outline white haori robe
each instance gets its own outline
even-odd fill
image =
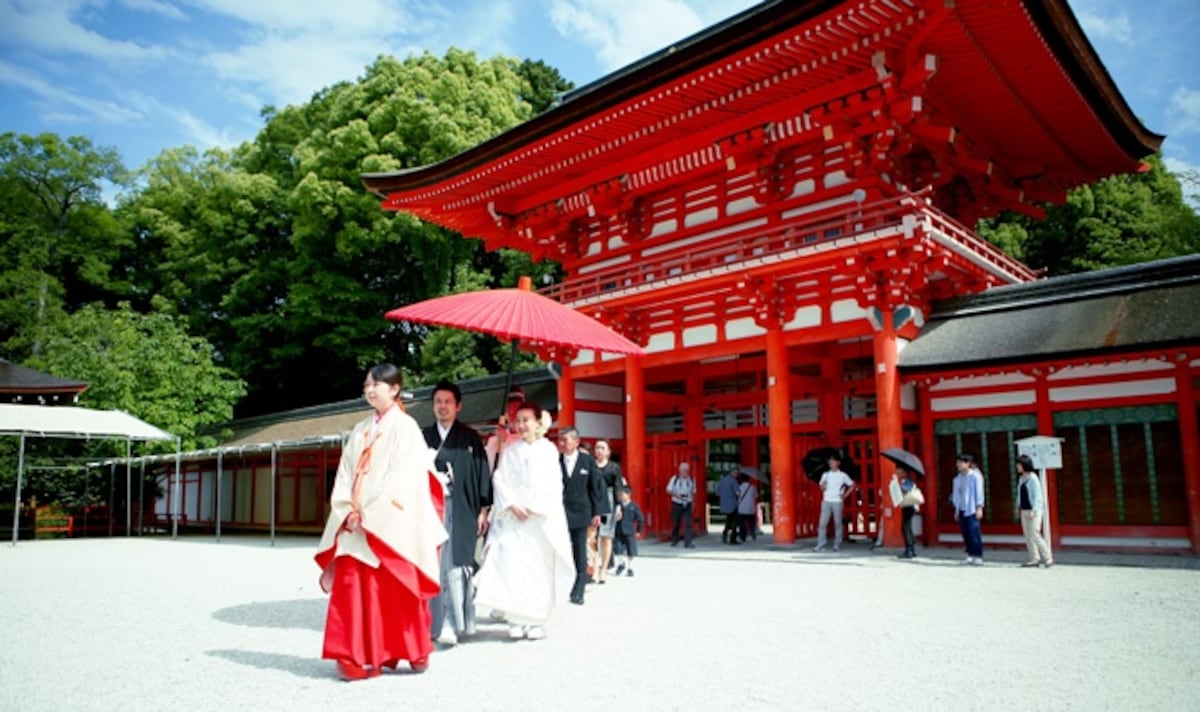
[[[562,477],[557,448],[543,437],[531,443],[522,440],[506,444],[494,476],[492,522],[484,552],[484,562],[476,577],[476,607],[503,611],[509,623],[522,625],[543,625],[549,620],[556,603],[567,598],[576,576],[563,503]],[[522,522],[510,511],[513,505],[519,505],[531,511],[531,516]]]

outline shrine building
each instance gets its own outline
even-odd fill
[[[814,533],[820,496],[800,466],[804,454],[820,446],[844,447],[861,466],[859,495],[847,505],[850,533],[899,544],[899,518],[881,495],[892,470],[878,452],[897,445],[918,454],[935,475],[926,478],[930,502],[944,501],[954,452],[968,448],[981,458],[995,507],[985,512],[985,537],[1020,536],[1011,512],[1014,439],[1035,434],[1064,437],[1064,467],[1049,476],[1057,543],[1132,542],[1134,546],[1200,548],[1200,446],[1197,442],[1196,381],[1200,340],[1082,333],[1066,347],[1055,339],[1069,320],[1119,305],[1120,293],[1153,291],[1154,274],[1142,274],[1097,307],[1086,292],[1064,301],[1040,289],[1035,272],[973,233],[976,220],[1010,210],[1041,217],[1040,202],[1061,203],[1070,188],[1116,174],[1137,172],[1162,141],[1135,118],[1064,0],[989,2],[978,0],[767,1],[565,96],[558,107],[441,163],[363,177],[386,210],[406,212],[471,237],[561,263],[566,276],[544,293],[607,324],[644,347],[647,355],[627,358],[583,351],[544,351],[542,357],[561,364],[559,424],[575,424],[587,438],[611,437],[635,494],[659,531],[667,524],[664,484],[682,460],[701,476],[740,463],[768,471],[774,540],[783,545]],[[926,537],[955,537],[947,504],[926,512]],[[1000,325],[1033,351],[1014,355],[994,329]]]

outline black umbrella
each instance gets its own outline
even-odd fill
[[[839,458],[841,470],[854,479],[858,479],[860,472],[859,468],[843,449],[834,447],[820,447],[809,451],[802,460],[802,466],[807,477],[814,482],[819,482],[821,477],[829,468],[828,462],[829,458],[835,456]]]
[[[910,452],[901,448],[890,448],[881,452],[881,455],[895,464],[921,476],[925,476],[925,471],[921,462],[917,456]]]
[[[738,471],[746,475],[751,478],[759,481],[765,483],[769,481],[767,476],[762,473],[758,468],[743,465],[738,467]]]

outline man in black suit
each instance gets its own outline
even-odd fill
[[[461,391],[457,385],[448,381],[441,381],[434,388],[432,402],[436,422],[422,431],[428,446],[436,451],[435,467],[449,479],[444,519],[450,539],[441,549],[441,593],[431,602],[432,634],[438,642],[448,645],[457,644],[459,634],[474,634],[475,622],[471,577],[477,567],[475,556],[477,539],[486,533],[488,525],[488,510],[492,501],[490,472],[481,438],[475,430],[457,421],[462,405]]]
[[[587,532],[589,526],[599,526],[601,515],[607,507],[603,501],[601,477],[596,476],[596,465],[592,456],[579,450],[579,433],[575,427],[566,427],[560,430],[559,439],[561,451],[560,460],[563,479],[563,498],[576,572],[576,579],[570,595],[570,602],[580,605],[584,604],[584,592],[587,581]]]

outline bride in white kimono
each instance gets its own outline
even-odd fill
[[[559,601],[566,599],[576,576],[563,504],[562,475],[557,448],[545,438],[540,409],[536,404],[525,402],[517,410],[516,423],[521,439],[505,445],[493,478],[493,499],[492,518],[482,566],[476,575],[476,607],[503,611],[510,626],[509,637],[536,639],[545,637],[545,626]]]

